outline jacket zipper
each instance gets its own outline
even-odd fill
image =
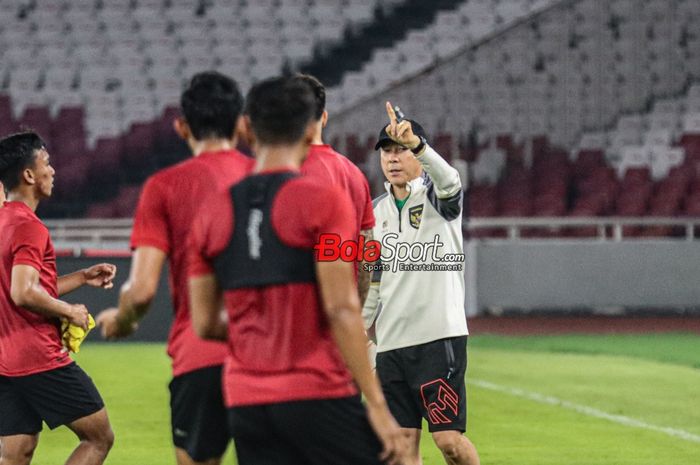
[[[455,371],[455,359],[454,350],[450,339],[447,339],[444,341],[446,353],[448,372],[446,378],[449,380]]]

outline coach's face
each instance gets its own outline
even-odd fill
[[[380,154],[382,170],[387,180],[394,186],[403,187],[410,181],[420,176],[421,172],[421,167],[420,163],[409,149],[397,144],[388,144],[380,148]]]

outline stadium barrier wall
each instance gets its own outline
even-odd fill
[[[60,276],[99,263],[106,262],[116,264],[117,272],[114,288],[107,290],[99,289],[85,286],[63,297],[67,301],[71,303],[80,303],[86,305],[91,314],[95,316],[105,308],[116,306],[118,302],[119,290],[128,277],[131,259],[124,257],[102,257],[98,258],[76,257],[57,257],[57,266]],[[167,340],[169,328],[172,321],[172,306],[168,288],[167,269],[161,277],[156,297],[149,312],[139,324],[139,330],[127,340],[129,341],[150,342],[162,342]],[[103,341],[97,328],[87,338],[91,341]]]
[[[700,306],[700,286],[696,283],[700,268],[700,247],[697,241],[673,240],[630,240],[621,242],[536,240],[521,241],[470,241],[467,246],[466,262],[467,306],[468,316],[488,311],[493,314],[505,309],[524,310],[584,310],[615,311],[625,309],[694,309]]]
[[[465,279],[467,292],[465,306],[469,316],[506,310],[586,310],[602,310],[609,311],[632,308],[651,309],[677,309],[696,308],[700,306],[700,287],[696,283],[700,264],[700,247],[697,241],[673,240],[630,240],[619,242],[556,240],[482,241],[474,240],[466,243]],[[129,275],[130,259],[126,257],[59,257],[57,265],[61,275],[101,262],[114,263],[118,268],[114,289],[106,290],[84,287],[73,292],[64,297],[68,302],[85,304],[93,316],[118,302],[119,289]],[[166,342],[172,319],[172,308],[166,271],[162,276],[152,308],[139,325],[139,330],[127,340],[143,342]],[[90,341],[103,341],[96,329],[89,336]]]

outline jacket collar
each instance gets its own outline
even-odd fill
[[[421,191],[428,182],[429,178],[426,172],[424,170],[420,176],[408,182],[407,189],[411,194],[416,193]],[[384,185],[387,192],[392,198],[393,196],[392,187],[389,181],[385,181]]]

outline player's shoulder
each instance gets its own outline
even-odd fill
[[[233,149],[212,153],[210,155],[215,164],[221,161],[228,163],[228,165],[234,166],[243,170],[248,171],[255,163],[255,159],[246,155],[237,149]],[[201,159],[204,161],[209,159],[209,157]]]
[[[317,180],[307,176],[298,176],[289,181],[286,189],[290,195],[295,195],[300,197],[298,198],[309,200],[319,198],[331,198],[346,197],[347,193],[340,187],[330,183],[322,183]]]
[[[335,166],[344,166],[344,161],[346,158],[329,145],[326,144],[322,145],[312,145],[309,151],[309,155],[308,160],[312,162],[316,161]]]
[[[227,166],[238,166],[245,171],[249,170],[254,164],[254,159],[245,155],[236,149],[206,154],[203,156],[191,157],[181,161],[171,166],[161,169],[150,177],[159,180],[169,180],[173,178],[178,178],[184,174],[191,174],[194,172],[211,171],[213,166],[216,168],[219,164],[229,162]]]
[[[34,227],[48,231],[48,227],[43,222],[33,211],[19,203],[12,205],[8,203],[8,207],[0,208],[0,215],[4,216],[14,224],[23,226],[30,225]]]
[[[325,159],[330,160],[339,164],[345,165],[350,160],[334,148],[327,144],[323,145],[313,145],[310,153],[318,156]]]
[[[335,171],[340,172],[342,175],[351,179],[361,180],[365,179],[364,175],[357,165],[351,161],[348,157],[337,151],[332,147],[328,145],[313,147],[319,147],[316,152],[312,152],[321,160],[333,167]]]
[[[34,235],[49,236],[50,232],[48,228],[38,217],[29,214],[25,214],[22,212],[16,217],[13,222],[15,226],[15,232],[21,236],[24,235]]]
[[[146,186],[152,185],[169,184],[172,180],[177,179],[187,170],[189,165],[196,159],[193,158],[181,161],[173,165],[161,169],[148,177],[145,183]]]

